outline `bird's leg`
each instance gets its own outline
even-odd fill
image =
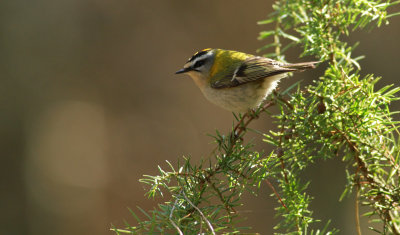
[[[232,133],[233,134],[232,138],[235,140],[241,139],[242,140],[240,136],[243,131],[245,131],[246,127],[246,119],[251,117],[249,113],[250,112],[246,112],[240,119],[236,126],[235,127]]]
[[[279,95],[278,91],[277,93],[278,89],[279,88],[277,88],[272,91],[274,92],[272,92],[275,97],[278,97]]]

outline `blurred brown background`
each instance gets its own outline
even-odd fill
[[[0,2],[0,48],[1,94],[0,137],[2,160],[0,172],[0,234],[114,234],[108,230],[112,224],[122,228],[124,219],[134,225],[134,221],[126,207],[150,209],[158,202],[146,199],[144,186],[138,183],[143,174],[157,174],[156,165],[166,166],[165,159],[175,163],[183,155],[192,156],[194,162],[203,157],[207,157],[213,148],[212,139],[205,135],[218,129],[225,133],[232,126],[232,114],[209,103],[189,78],[173,75],[195,51],[209,47],[232,49],[253,53],[266,42],[256,41],[259,32],[271,26],[257,26],[256,22],[265,18],[272,10],[272,1],[259,0],[249,1],[192,1],[174,0],[168,1],[42,0],[10,0]],[[309,191],[316,198],[313,204],[314,216],[324,220],[331,218],[333,226],[341,229],[341,234],[354,234],[354,198],[350,197],[341,203],[337,203],[345,182],[344,164],[336,159],[317,163],[304,174],[305,178],[312,181]],[[398,82],[400,18],[396,17],[389,26],[356,34],[347,40],[353,42],[361,40],[361,44],[355,53],[368,56],[362,62],[363,74],[372,73],[384,77],[379,86]],[[264,234],[270,234],[277,221],[273,216],[276,201],[268,196],[271,192],[265,185],[257,197],[244,195],[243,215],[249,219],[245,224]],[[301,79],[308,83],[321,76],[321,68],[283,81],[281,88]],[[273,129],[270,118],[261,118],[251,125],[255,128]],[[297,57],[301,50],[294,49],[287,55],[288,61],[303,61]],[[266,144],[256,141],[258,150],[266,148]],[[367,231],[365,224],[362,231]]]

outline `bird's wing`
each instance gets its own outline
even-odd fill
[[[271,76],[275,75],[290,72],[298,69],[293,68],[285,67],[286,64],[266,58],[257,56],[248,58],[243,62],[239,64],[218,73],[214,77],[211,81],[211,87],[218,89],[223,88],[235,87],[246,83],[255,81]]]

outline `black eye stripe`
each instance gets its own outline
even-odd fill
[[[195,68],[202,66],[205,62],[205,60],[199,60],[201,61],[196,61],[194,65],[192,66]]]

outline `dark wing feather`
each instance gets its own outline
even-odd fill
[[[225,88],[238,86],[247,83],[252,82],[271,76],[275,75],[289,72],[298,70],[296,68],[292,68],[287,64],[281,63],[267,58],[261,57],[250,57],[240,64],[236,66],[229,71],[224,74],[216,74],[216,79],[210,83],[213,88]]]

